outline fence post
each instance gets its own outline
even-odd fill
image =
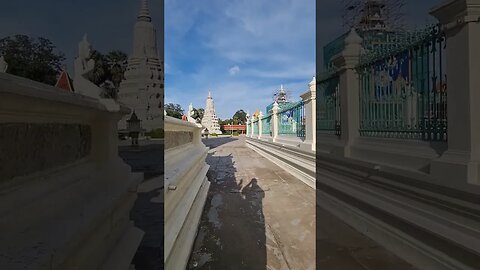
[[[439,177],[445,181],[462,181],[471,184],[480,185],[479,173],[480,149],[480,122],[478,118],[480,114],[480,77],[478,73],[480,69],[480,24],[480,13],[478,9],[480,0],[458,0],[447,2],[431,11],[431,15],[435,16],[439,21],[447,38],[446,54],[447,91],[447,127],[448,149],[437,159],[431,163],[431,176]]]
[[[305,143],[311,144],[311,150],[314,151],[316,150],[316,80],[314,75],[312,81],[308,84],[309,90],[300,96],[304,102],[305,110],[305,119],[303,119],[305,126]]]
[[[345,40],[345,47],[343,51],[333,57],[333,63],[338,68],[339,72],[340,103],[341,113],[341,137],[344,147],[344,156],[351,156],[351,147],[355,140],[359,135],[359,78],[355,68],[358,65],[362,51],[362,39],[353,28],[352,28]]]
[[[277,142],[276,141],[278,134],[278,109],[279,111],[278,103],[275,101],[274,105],[273,103],[272,114],[272,122],[274,123],[271,123],[272,127],[272,132],[273,142]]]
[[[250,127],[251,121],[249,112],[247,112],[246,117],[247,121],[246,122],[246,137],[248,137],[250,133],[250,129],[251,129]]]
[[[255,132],[254,125],[255,125],[254,120],[255,120],[253,116],[252,115],[251,126],[251,136],[253,139],[254,135],[254,130]]]
[[[262,136],[262,119],[263,115],[261,111],[260,111],[259,115],[258,130],[258,138],[260,139]]]

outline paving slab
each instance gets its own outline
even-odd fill
[[[315,191],[283,170],[283,169],[246,147],[244,136],[234,138],[213,138],[204,140],[205,145],[211,147],[206,162],[211,166],[207,176],[212,183],[202,216],[199,230],[187,269],[276,269],[300,269],[304,270],[315,269]]]

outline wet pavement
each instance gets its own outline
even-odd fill
[[[233,270],[238,269],[300,269],[304,270],[315,269],[315,191],[279,167],[245,146],[245,136],[205,139],[204,143],[211,148],[206,161],[211,166],[207,178],[212,182],[189,263],[188,269],[229,269]]]
[[[132,262],[135,266],[136,270],[160,270],[164,269],[163,245],[164,243],[163,233],[164,227],[164,219],[163,215],[164,207],[164,200],[163,196],[164,180],[163,176],[164,170],[164,147],[162,141],[140,142],[140,147],[133,147],[126,145],[119,146],[119,154],[124,160],[128,164],[132,167],[132,171],[137,172],[143,172],[145,179],[139,186],[137,192],[137,199],[130,214],[131,218],[137,227],[145,232],[144,236]]]

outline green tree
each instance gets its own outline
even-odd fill
[[[196,111],[198,111],[198,119],[201,121],[203,118],[205,110],[202,108],[200,108]]]
[[[239,110],[233,115],[233,120],[234,124],[239,124],[243,125],[246,124],[247,119],[246,118],[246,111],[245,113],[243,109]]]
[[[182,107],[178,104],[169,103],[165,105],[165,110],[168,116],[174,117],[175,118],[182,119],[183,114],[184,116],[184,111]]]
[[[88,80],[89,80],[98,86],[99,86],[105,82],[108,78],[108,68],[106,64],[105,57],[102,53],[96,50],[92,50],[90,57],[90,58],[94,60],[95,63],[93,71],[89,74],[88,75]]]
[[[102,97],[107,98],[112,98],[116,99],[120,85],[120,84],[123,79],[123,75],[126,69],[127,63],[127,54],[123,52],[118,50],[114,50],[109,52],[105,55],[100,52],[96,50],[93,50],[90,57],[95,61],[94,71],[89,75],[88,79],[95,84],[103,89]]]
[[[194,108],[193,109],[193,115],[190,116],[195,119],[197,122],[201,122],[202,118],[203,118],[204,110],[203,108],[198,108],[200,109]]]
[[[108,67],[109,79],[117,89],[120,87],[120,83],[124,78],[124,73],[126,69],[127,65],[127,61],[128,57],[126,53],[123,52],[118,50],[114,50],[106,54],[105,57],[106,63]]]
[[[56,83],[57,77],[61,70],[62,63],[65,59],[64,53],[56,51],[56,48],[51,41],[45,38],[41,37],[34,39],[25,35],[15,35],[0,39],[0,55],[3,55],[8,65],[7,73],[27,78],[33,80],[52,85]]]

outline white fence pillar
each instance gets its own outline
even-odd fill
[[[278,111],[279,109],[278,104],[276,101],[273,105],[272,112],[272,120],[270,120],[274,123],[271,123],[272,129],[272,137],[273,142],[276,142],[278,135]]]
[[[446,54],[448,87],[447,101],[448,150],[438,159],[432,162],[431,174],[447,181],[465,181],[471,184],[480,185],[479,173],[480,149],[480,122],[478,118],[480,114],[480,66],[480,13],[480,0],[457,0],[447,2],[433,10],[431,14],[436,17],[443,26],[447,40]]]
[[[247,118],[246,127],[246,136],[248,137],[250,135],[250,131],[251,127],[250,126],[251,122],[250,115],[251,114],[247,113],[246,118]]]
[[[311,150],[314,151],[316,150],[316,89],[315,76],[309,84],[309,90],[300,96],[304,102],[305,114],[305,119],[303,120],[305,125],[305,143],[310,144],[311,146]]]
[[[351,147],[355,140],[359,135],[359,79],[355,67],[359,62],[362,49],[362,39],[353,28],[345,39],[345,46],[344,50],[333,58],[333,62],[336,67],[338,67],[340,75],[340,107],[342,111],[341,114],[341,136],[344,146],[344,156],[351,156]]]
[[[261,120],[263,116],[262,112],[260,112],[259,115],[258,122],[259,120],[258,125],[258,138],[260,139],[262,136],[262,120]]]
[[[254,135],[254,124],[255,126],[254,122],[254,118],[252,116],[251,124],[251,128],[250,131],[251,129],[250,137],[253,137]]]

